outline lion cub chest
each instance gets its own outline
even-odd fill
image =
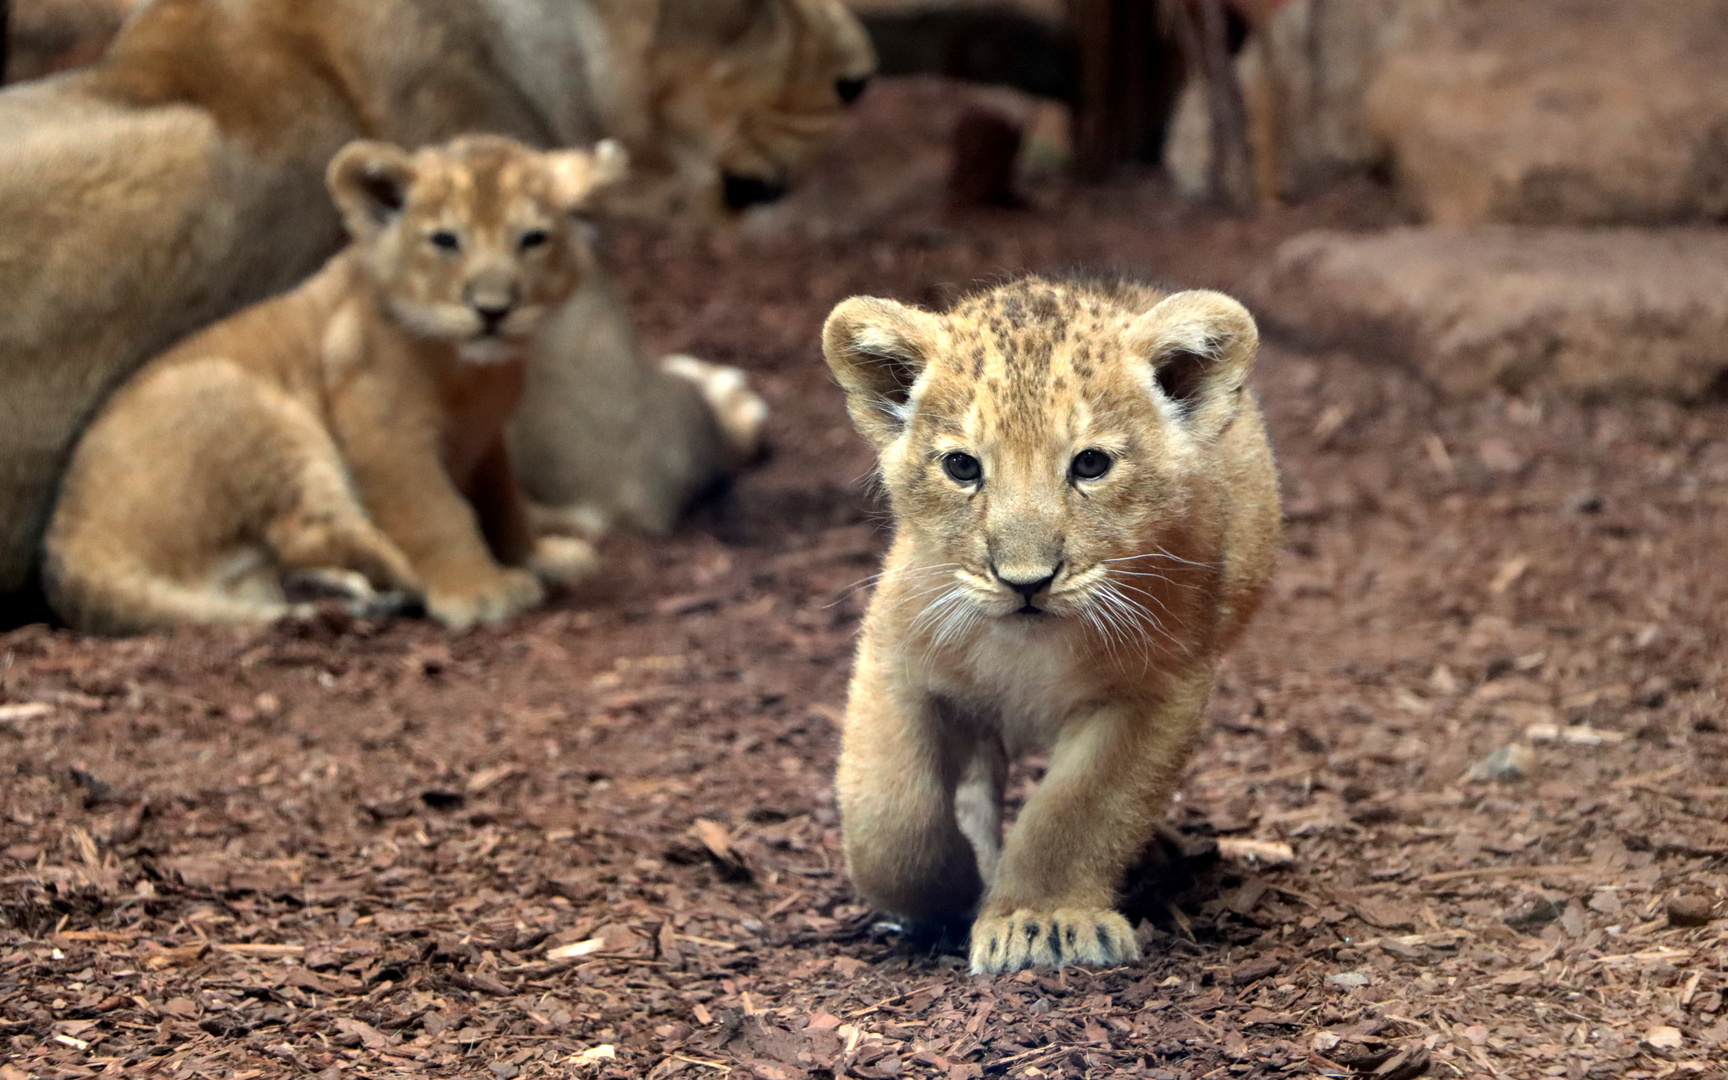
[[[1047,628],[1006,624],[989,627],[943,665],[932,681],[933,695],[950,702],[973,721],[998,734],[1013,753],[1051,745],[1066,722],[1098,698],[1099,684],[1082,658],[1063,639],[1051,640]]]
[[[458,363],[440,378],[438,388],[443,424],[443,452],[446,469],[465,486],[482,459],[497,442],[521,399],[526,380],[526,363],[520,360],[482,364]]]

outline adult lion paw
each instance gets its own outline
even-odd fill
[[[434,589],[428,597],[428,608],[436,619],[452,628],[463,628],[479,623],[501,621],[541,602],[545,596],[545,589],[533,574],[525,570],[510,568],[501,570],[465,588],[452,590]]]
[[[1139,945],[1125,917],[1108,909],[1060,909],[1049,913],[1023,909],[1006,916],[982,916],[974,922],[971,933],[970,960],[972,974],[1009,972],[1037,965],[1060,966],[1077,963],[1113,966],[1140,959]]]
[[[737,368],[710,363],[687,355],[677,354],[664,357],[661,362],[662,371],[693,382],[712,411],[729,450],[738,463],[748,462],[760,452],[762,429],[768,414],[767,404],[750,387],[744,373]]]

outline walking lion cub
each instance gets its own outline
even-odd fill
[[[848,867],[867,901],[926,927],[972,918],[969,955],[974,973],[1009,971],[1037,964],[1120,963],[1140,956],[1133,930],[1112,905],[1127,865],[1150,838],[1194,742],[1220,653],[1237,638],[1269,584],[1280,539],[1280,510],[1274,462],[1247,378],[1258,348],[1256,324],[1240,303],[1215,292],[1164,293],[1134,285],[1058,284],[1031,278],[991,290],[939,315],[877,298],[851,298],[834,309],[823,332],[826,358],[844,388],[854,425],[876,447],[897,530],[863,626],[837,776]],[[1049,750],[1048,770],[1002,845],[1002,795],[1010,758],[1033,747]]]
[[[45,540],[45,586],[54,609],[75,628],[124,633],[187,622],[257,623],[291,613],[283,578],[299,573],[365,602],[387,593],[422,595],[431,614],[452,627],[505,618],[542,599],[540,579],[573,581],[592,565],[592,551],[573,539],[534,540],[506,446],[504,430],[522,392],[530,335],[578,287],[593,263],[588,227],[576,216],[592,193],[623,175],[623,151],[612,142],[587,151],[538,153],[500,136],[472,136],[414,154],[378,141],[351,142],[330,162],[326,180],[354,242],[302,285],[202,330],[144,366],[107,403],[75,449]]]

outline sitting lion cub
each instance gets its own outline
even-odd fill
[[[413,154],[382,142],[352,142],[329,164],[327,183],[355,242],[301,286],[208,327],[142,367],[107,403],[74,452],[45,541],[45,585],[55,610],[76,628],[117,633],[188,622],[256,623],[290,613],[282,578],[297,571],[366,601],[374,590],[423,594],[431,614],[453,627],[504,618],[542,599],[540,580],[573,580],[593,565],[590,548],[567,538],[534,541],[505,443],[505,426],[521,395],[529,336],[576,289],[593,262],[586,225],[574,217],[591,193],[623,175],[623,152],[607,141],[594,152],[537,153],[499,136],[471,136]]]
[[[825,357],[844,387],[854,425],[877,448],[897,533],[863,626],[837,777],[850,875],[866,900],[926,928],[971,918],[970,957],[974,973],[1009,971],[1037,964],[1122,963],[1140,956],[1133,930],[1112,905],[1127,864],[1151,837],[1195,738],[1219,656],[1239,635],[1271,579],[1281,526],[1275,469],[1256,403],[1244,384],[1257,352],[1257,328],[1242,305],[1216,292],[1163,293],[1135,285],[1059,284],[1031,278],[973,297],[941,316],[882,299],[850,298],[831,313],[824,331]],[[1000,815],[1009,759],[1032,747],[1049,749],[1048,769],[1003,846]]]

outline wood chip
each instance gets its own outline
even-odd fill
[[[1283,842],[1221,837],[1217,842],[1219,856],[1224,859],[1239,862],[1256,862],[1268,865],[1285,865],[1295,862],[1295,855],[1291,846]]]
[[[1661,1025],[1650,1028],[1643,1038],[1643,1042],[1653,1048],[1663,1050],[1679,1049],[1683,1043],[1683,1037],[1680,1029],[1670,1026]]]
[[[1275,957],[1264,957],[1237,966],[1231,970],[1230,981],[1233,986],[1244,986],[1277,973],[1283,966],[1282,961]]]
[[[1349,905],[1362,920],[1383,929],[1414,929],[1414,914],[1388,902],[1373,899],[1352,900]]]
[[[1502,595],[1526,572],[1530,565],[1530,558],[1523,556],[1518,556],[1507,560],[1502,564],[1489,585],[1488,590],[1492,595]]]
[[[234,954],[267,957],[296,957],[305,955],[306,947],[302,945],[255,943],[241,943],[239,944],[221,944],[217,946],[221,951]]]
[[[526,772],[520,765],[512,763],[483,769],[472,775],[465,785],[466,794],[471,795],[482,794],[509,778]]]
[[[377,1050],[391,1045],[390,1039],[371,1025],[359,1020],[350,1018],[339,1018],[334,1022],[337,1030],[358,1040],[368,1049]]]
[[[556,961],[578,958],[599,952],[606,948],[607,942],[602,938],[597,937],[549,949],[546,955],[547,959]]]
[[[1711,897],[1699,894],[1688,894],[1672,898],[1667,905],[1667,918],[1669,925],[1677,927],[1694,927],[1706,925],[1711,921],[1715,907],[1714,901]]]
[[[708,851],[725,880],[738,882],[749,881],[754,876],[740,854],[734,848],[729,831],[721,823],[708,819],[697,819],[693,827],[698,839]]]
[[[1624,733],[1594,728],[1586,725],[1565,726],[1547,723],[1529,725],[1525,732],[1527,738],[1535,742],[1545,742],[1558,741],[1573,745],[1586,746],[1599,746],[1620,744],[1626,737]]]

